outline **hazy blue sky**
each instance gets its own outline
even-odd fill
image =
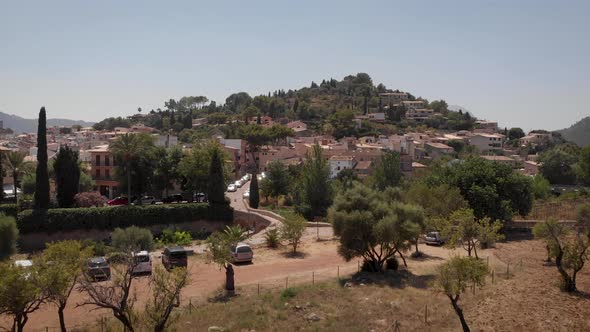
[[[504,126],[556,129],[565,127],[590,114],[588,98],[590,94],[590,1],[361,1],[128,1],[4,1],[0,2],[0,111],[34,119],[41,104],[47,107],[49,116],[97,121],[105,117],[131,114],[140,106],[144,109],[162,107],[164,100],[189,95],[203,95],[222,103],[231,92],[244,91],[254,95],[281,88],[296,88],[330,77],[341,79],[347,74],[365,72],[388,87],[401,89],[429,99],[444,98],[449,103],[463,106],[481,118],[497,120]]]

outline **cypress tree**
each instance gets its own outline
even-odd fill
[[[259,187],[256,173],[254,173],[253,175],[252,173],[252,178],[249,191],[249,204],[251,208],[257,209],[259,206]]]
[[[48,209],[50,200],[49,193],[49,179],[47,163],[48,163],[47,146],[46,121],[46,114],[45,107],[42,107],[39,113],[37,140],[37,156],[36,179],[36,183],[34,197],[34,207],[39,210]]]
[[[213,205],[218,204],[225,204],[225,186],[222,163],[220,153],[219,147],[215,147],[212,152],[209,175],[208,185],[207,187],[209,204]]]
[[[61,147],[56,157],[54,168],[56,178],[57,194],[57,199],[59,206],[65,208],[74,206],[74,197],[78,192],[80,173],[80,169],[78,159],[79,157],[78,152],[72,150],[66,145],[65,147]]]

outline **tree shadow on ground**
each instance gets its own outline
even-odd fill
[[[230,294],[224,290],[222,290],[217,292],[207,299],[208,302],[213,303],[224,303],[228,302],[234,298],[238,297],[240,295],[235,293],[234,294]]]
[[[417,261],[421,261],[440,260],[444,260],[442,257],[429,255],[421,251],[419,256],[411,255],[410,254],[409,260]]]
[[[590,293],[586,292],[587,291],[582,291],[578,290],[577,292],[570,294],[581,299],[583,299],[590,300]]]
[[[303,252],[299,252],[285,251],[287,252],[282,252],[281,255],[286,258],[297,259],[303,259],[307,257],[308,255],[307,253]]]
[[[412,287],[421,289],[425,289],[430,287],[436,277],[434,274],[422,275],[416,275],[405,269],[396,271],[388,270],[381,272],[360,272],[353,274],[350,278],[340,279],[340,285],[344,287],[355,287],[369,284],[374,285],[388,287],[398,288],[402,289],[406,287]]]

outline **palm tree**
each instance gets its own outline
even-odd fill
[[[20,176],[26,174],[30,170],[29,167],[31,163],[25,160],[26,154],[22,152],[18,151],[9,151],[5,156],[5,162],[12,174],[13,180],[14,191],[15,201],[17,201],[17,187]]]
[[[136,135],[130,134],[125,134],[116,140],[111,143],[109,148],[115,159],[120,165],[122,161],[122,166],[126,172],[127,178],[127,187],[128,204],[131,203],[131,165],[133,160],[137,158],[140,152],[140,147],[136,138]]]

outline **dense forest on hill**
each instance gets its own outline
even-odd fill
[[[568,140],[573,142],[582,147],[590,145],[590,116],[584,118],[568,128],[564,129],[558,131],[562,136]]]
[[[400,133],[417,127],[456,130],[468,130],[473,128],[476,119],[469,112],[451,111],[444,100],[436,100],[431,102],[408,92],[408,100],[423,100],[428,108],[433,109],[438,116],[419,123],[407,120],[405,116],[406,110],[403,105],[389,103],[379,94],[389,92],[401,92],[386,87],[383,83],[375,84],[367,73],[359,73],[355,75],[348,75],[339,81],[333,78],[325,79],[318,83],[313,81],[309,86],[293,90],[278,89],[267,94],[252,97],[246,92],[236,92],[227,97],[224,104],[218,104],[204,96],[186,96],[177,100],[173,99],[164,102],[164,107],[146,112],[140,108],[134,119],[118,118],[108,118],[96,124],[95,129],[112,129],[116,127],[128,127],[137,122],[164,131],[178,133],[182,141],[190,141],[195,138],[204,138],[219,134],[229,138],[239,136],[239,128],[259,117],[270,116],[275,124],[285,124],[291,121],[300,120],[306,123],[311,131],[318,134],[326,134],[341,137]],[[354,124],[355,117],[370,113],[384,113],[386,120],[380,123],[371,122],[363,118],[360,126]],[[206,124],[193,128],[193,119],[206,119]]]

